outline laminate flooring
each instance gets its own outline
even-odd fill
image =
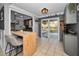
[[[36,52],[31,56],[67,56],[69,55],[65,54],[63,47],[63,43],[58,40],[59,39],[53,38],[49,39],[47,38],[38,38],[37,41],[37,47]],[[21,54],[18,54],[18,56],[22,56],[23,53],[19,53]],[[14,54],[14,53],[13,52],[13,54]]]
[[[33,56],[69,56],[67,55],[66,55],[64,51],[62,42],[61,42],[57,39],[52,39],[54,38],[49,39],[45,38],[41,38],[40,41],[38,38],[38,44],[37,42],[38,46],[37,44],[37,49],[35,53],[34,52]]]

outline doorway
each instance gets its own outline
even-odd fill
[[[59,17],[54,17],[56,18],[52,18],[42,19],[41,22],[41,37],[51,39],[55,39],[59,40],[59,35],[60,31],[59,33],[60,29],[59,31],[60,28]]]

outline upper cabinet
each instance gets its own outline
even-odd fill
[[[77,23],[77,17],[76,16],[78,15],[76,14],[76,4],[75,4],[75,7],[74,7],[74,5],[69,5],[69,4],[66,6],[66,8],[65,8],[65,24],[74,24]],[[71,9],[74,9],[75,11],[72,10]],[[73,4],[74,4],[74,3]],[[75,9],[74,8],[75,8]]]

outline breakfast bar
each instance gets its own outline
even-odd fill
[[[14,35],[22,37],[23,41],[23,56],[29,56],[33,55],[33,54],[36,50],[36,33],[34,32],[21,31],[12,31],[12,35],[13,33]]]

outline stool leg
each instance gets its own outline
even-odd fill
[[[5,55],[6,53],[7,48],[8,46],[8,42],[5,49]]]
[[[23,50],[19,51],[20,47],[18,45],[16,49],[16,54],[13,56],[17,56],[19,53],[23,52],[21,51]]]
[[[15,57],[18,53],[18,45],[16,48],[16,52]]]
[[[12,52],[11,50],[9,53],[9,56],[11,56]],[[10,51],[12,48],[11,43],[10,45]]]
[[[5,54],[7,54],[7,52],[6,52],[9,44],[8,41],[5,49]]]

